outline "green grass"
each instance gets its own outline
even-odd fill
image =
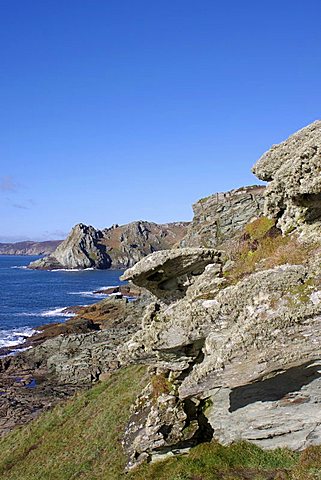
[[[287,475],[294,466],[298,463],[299,455],[283,448],[272,451],[264,451],[252,444],[245,442],[239,442],[227,447],[214,442],[212,443],[204,443],[192,449],[189,455],[174,457],[166,461],[140,467],[135,473],[134,480],[150,480],[154,479],[163,480],[208,480],[231,479],[266,479],[277,478],[281,475]]]
[[[79,394],[62,405],[58,405],[53,411],[44,414],[32,423],[17,430],[6,436],[0,443],[0,480],[67,480],[75,479],[83,480],[114,479],[123,478],[123,471],[126,460],[122,452],[121,440],[124,428],[129,416],[129,407],[142,387],[145,368],[136,366],[118,371],[106,382],[102,383],[83,393]]]
[[[300,454],[284,449],[264,451],[252,444],[241,442],[225,447],[215,442],[202,444],[192,449],[188,455],[172,457],[165,461],[142,466],[129,473],[123,473],[126,461],[121,444],[124,428],[129,418],[129,408],[136,396],[146,383],[145,368],[140,366],[132,366],[121,370],[111,376],[109,380],[94,387],[90,390],[79,394],[40,417],[28,425],[14,431],[0,441],[0,480],[7,480],[160,480],[321,480],[321,447],[311,447]]]

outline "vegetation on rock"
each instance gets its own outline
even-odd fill
[[[135,397],[145,384],[145,368],[141,366],[133,366],[114,373],[107,381],[95,386],[89,391],[77,395],[29,424],[9,434],[0,441],[0,478],[4,480],[70,480],[74,479],[89,480],[176,480],[284,480],[320,480],[321,447],[310,447],[300,454],[284,449],[265,451],[254,445],[244,442],[235,443],[230,446],[223,446],[215,442],[202,444],[192,449],[188,455],[169,458],[159,462],[143,465],[127,473],[124,472],[126,460],[121,446],[123,429],[129,416],[129,408]]]

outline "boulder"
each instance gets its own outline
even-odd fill
[[[318,120],[290,136],[286,141],[274,146],[260,158],[253,168],[253,173],[262,180],[269,182],[265,194],[265,213],[269,216],[278,219],[278,225],[284,233],[290,232],[298,228],[304,233],[309,234],[314,231],[320,233],[321,223],[321,121]]]

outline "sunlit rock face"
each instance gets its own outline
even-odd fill
[[[232,238],[243,229],[245,225],[255,218],[263,214],[265,186],[254,185],[248,186],[222,193],[216,193],[198,201],[193,206],[194,215],[193,220],[189,226],[186,235],[181,242],[181,247],[193,247],[216,248]]]
[[[80,224],[74,226],[67,238],[49,256],[31,263],[28,268],[35,269],[83,269],[87,268],[102,269],[112,268],[121,269],[130,267],[144,257],[155,251],[172,248],[175,244],[179,243],[186,233],[188,222],[178,222],[163,224],[158,224],[150,222],[138,221],[123,225],[114,225],[103,230],[98,230],[91,226]]]
[[[265,214],[278,219],[278,225],[285,234],[299,228],[303,234],[310,235],[321,230],[321,121],[319,120],[292,135],[285,141],[273,147],[263,155],[253,167],[253,173],[260,179],[269,182],[265,194]]]
[[[119,350],[120,362],[137,361],[149,364],[152,369],[151,384],[136,401],[125,437],[125,444],[130,459],[129,466],[175,451],[181,451],[203,441],[215,439],[225,444],[238,440],[247,440],[265,448],[287,447],[296,450],[321,443],[321,259],[320,235],[321,214],[321,122],[318,121],[295,134],[282,144],[273,147],[255,164],[254,171],[260,179],[270,183],[259,194],[260,201],[265,200],[265,214],[277,220],[278,226],[293,246],[300,245],[301,257],[289,263],[287,255],[273,263],[275,251],[271,250],[272,267],[265,267],[262,259],[242,277],[226,276],[233,266],[227,244],[222,243],[219,250],[213,249],[217,244],[217,210],[223,208],[232,225],[236,210],[224,199],[211,197],[205,200],[215,216],[197,214],[200,222],[194,220],[185,239],[187,246],[193,241],[204,248],[180,248],[180,254],[150,256],[125,273],[125,277],[153,292],[154,300],[144,312],[141,328]],[[241,193],[239,198],[253,206],[253,198],[249,200],[247,191]],[[262,209],[251,210],[249,222],[255,213],[262,216]],[[193,274],[193,265],[198,265],[197,274]],[[246,257],[254,251],[243,251]],[[312,243],[300,240],[313,239]],[[181,265],[187,265],[183,272]]]

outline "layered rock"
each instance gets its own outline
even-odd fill
[[[202,273],[207,265],[211,263],[219,263],[221,252],[209,249],[184,248],[179,250],[165,251],[157,252],[147,257],[126,272],[121,278],[123,280],[131,280],[138,286],[146,288],[159,298],[166,302],[175,300],[183,297],[190,285],[194,282],[194,278]]]
[[[132,266],[144,257],[156,251],[170,249],[176,244],[179,243],[186,233],[188,225],[188,222],[176,222],[164,224],[157,224],[152,222],[138,221],[121,226],[116,225],[110,228],[103,230],[103,238],[102,242],[106,247],[111,258],[112,262],[112,268],[128,268]]]
[[[87,226],[83,224],[77,224],[72,230],[69,236],[57,248],[51,255],[31,263],[28,268],[37,269],[61,269],[59,268],[73,269],[98,268],[98,269],[109,268],[111,264],[111,260],[106,251],[106,247],[101,244],[101,240],[103,236],[102,232],[93,228],[92,226]]]
[[[218,193],[202,199],[197,202],[193,205],[193,209],[194,215],[193,220],[189,226],[186,236],[181,242],[181,247],[196,247],[215,248],[233,237],[236,233],[241,231],[246,224],[263,213],[265,187],[254,185],[233,190],[223,193]]]
[[[65,241],[61,243],[55,251],[49,256],[31,263],[28,268],[37,269],[78,269],[93,268],[97,269],[116,268],[126,268],[133,265],[142,258],[152,252],[170,248],[182,239],[186,232],[187,224],[182,222],[160,225],[147,222],[134,222],[127,225],[120,226],[116,225],[110,228],[102,230],[97,230],[93,227],[79,224],[74,227]]]
[[[31,255],[29,256],[38,255],[48,255],[52,253],[58,246],[62,241],[61,239],[56,241],[49,241],[39,242],[27,241],[12,243],[0,243],[0,255]]]
[[[138,399],[125,440],[132,463],[171,451],[183,449],[211,436],[223,443],[241,439],[251,441],[268,448],[282,446],[301,449],[309,445],[321,443],[321,285],[320,252],[316,251],[316,260],[300,265],[282,265],[268,270],[256,272],[235,284],[229,284],[224,274],[224,256],[213,255],[213,263],[203,266],[203,272],[196,276],[190,275],[188,286],[180,299],[174,296],[164,304],[162,289],[155,288],[155,262],[159,271],[169,271],[179,259],[164,255],[157,263],[155,254],[139,263],[125,276],[141,283],[140,269],[144,271],[144,286],[158,296],[145,312],[141,328],[120,351],[121,360],[143,361],[153,366],[156,376],[163,375],[162,389],[153,401],[152,387]],[[182,249],[180,262],[183,263],[186,252]],[[205,253],[199,249],[199,259]]]
[[[253,172],[262,180],[269,182],[265,195],[265,210],[266,214],[278,219],[278,225],[284,233],[289,232],[296,228],[298,228],[307,233],[315,231],[320,233],[321,221],[321,121],[317,121],[290,136],[286,141],[274,146],[260,158],[253,168]]]

